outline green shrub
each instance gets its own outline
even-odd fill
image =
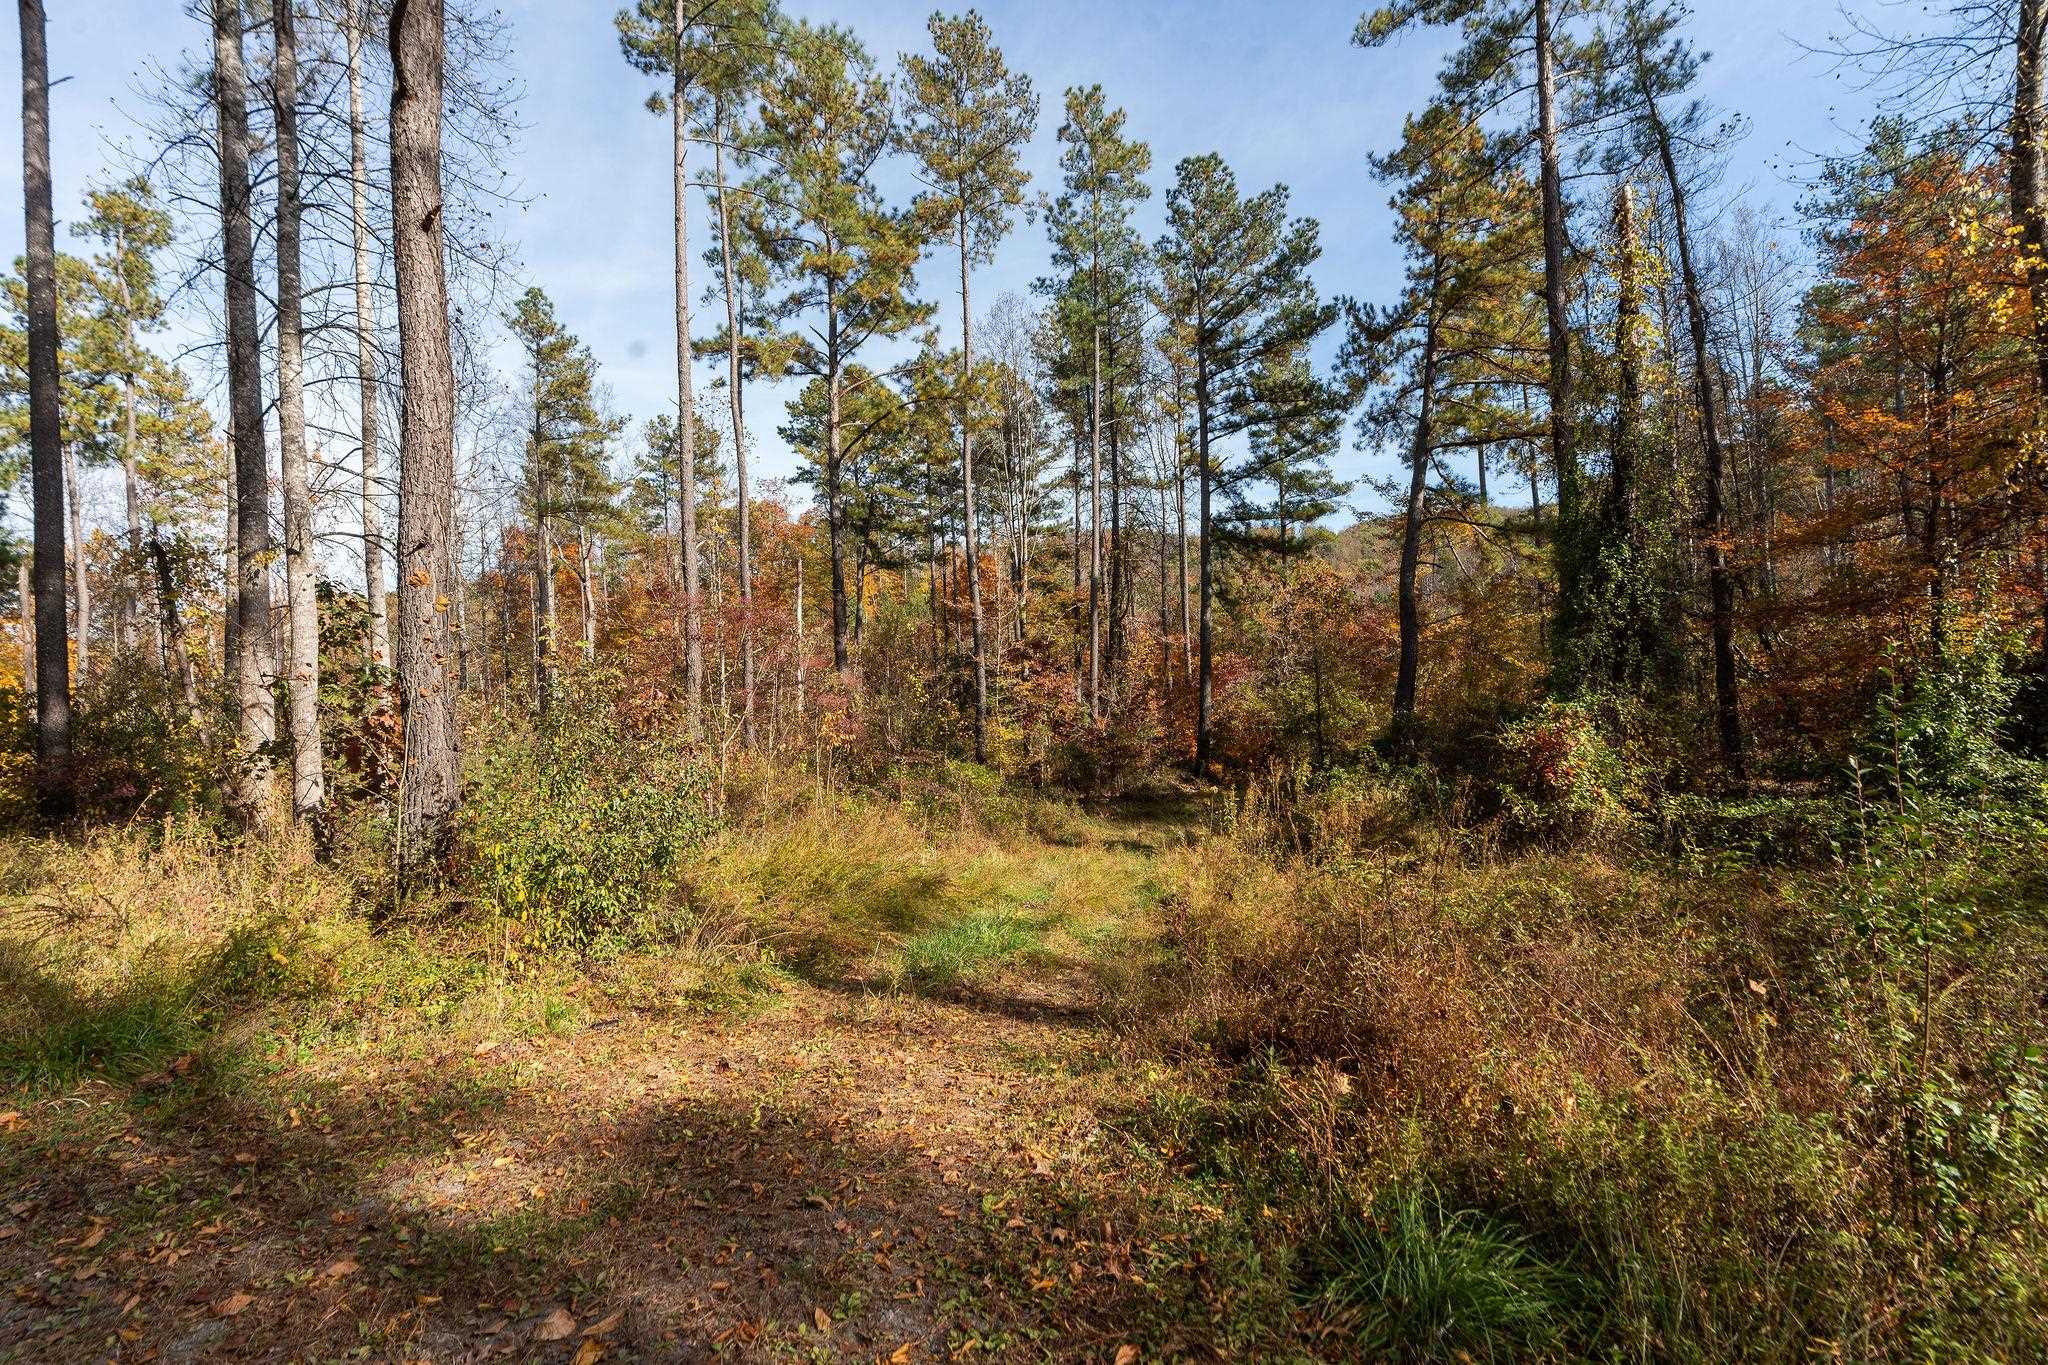
[[[638,735],[599,696],[571,708],[548,723],[491,737],[471,772],[465,807],[466,839],[474,888],[480,899],[524,925],[529,939],[540,945],[581,950],[647,933],[649,913],[668,904],[680,888],[690,854],[716,826],[705,771],[687,744],[666,729]]]

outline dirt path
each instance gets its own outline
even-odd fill
[[[407,1021],[310,1040],[250,1020],[223,1055],[208,1055],[135,1088],[99,1084],[27,1104],[0,1122],[0,1360],[713,1360],[1163,1359],[1226,1352],[1241,1304],[1230,1302],[1223,1211],[1147,1149],[1127,1119],[1155,1064],[1127,1056],[1093,1014],[1084,962],[1046,941],[932,992],[791,975],[750,1010],[661,1016],[621,1007],[599,980],[580,987],[575,1024],[449,1048],[445,1032]],[[1134,879],[1149,859],[1142,837],[1124,842]]]

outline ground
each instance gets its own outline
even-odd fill
[[[492,1010],[486,985],[453,1016],[361,998],[346,1011],[257,1010],[140,1078],[0,1095],[0,1361],[377,1359],[470,1360],[1131,1360],[1233,1355],[1263,1312],[1232,1267],[1261,1211],[1238,1208],[1150,1145],[1136,1098],[1202,1078],[1132,1047],[1104,1019],[1115,976],[1098,968],[1144,943],[1149,863],[1174,832],[1155,821],[1097,819],[1006,851],[997,893],[957,896],[935,875],[929,904],[896,905],[905,927],[876,952],[832,959],[795,951],[712,998],[701,985],[664,1001],[661,972],[644,961],[583,966]],[[1118,889],[1079,914],[1060,903],[1081,882]]]

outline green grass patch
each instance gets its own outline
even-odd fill
[[[901,975],[905,981],[930,988],[956,984],[992,965],[1010,961],[1038,947],[1042,941],[1041,931],[1026,919],[1006,911],[983,911],[931,928],[907,940],[901,947]]]

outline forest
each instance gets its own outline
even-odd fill
[[[933,13],[899,54],[801,0],[627,0],[628,8],[451,0],[198,0],[133,8],[141,66],[108,134],[64,85],[99,62],[74,1],[19,0],[23,228],[0,331],[0,1361],[1783,1361],[2048,1361],[2048,0],[1853,1],[1812,18],[1799,64],[1722,71],[1685,0],[1396,0],[1330,27],[1311,4],[1269,6],[1270,47],[1199,75],[1215,151],[1155,161],[1137,52],[1097,51],[1102,82],[1054,88],[1016,61],[1092,6]],[[1337,48],[1352,87],[1303,91],[1324,108],[1420,90],[1354,157],[1302,125],[1244,149],[1249,78]],[[637,126],[584,146],[524,60],[595,40]],[[1758,186],[1748,142],[1810,81],[1840,82],[1829,135]],[[1254,166],[1274,144],[1365,190],[1385,214],[1316,217]],[[571,250],[527,251],[565,159],[618,184],[617,203],[578,203]],[[1203,0],[1133,42],[1175,50],[1235,8]],[[647,347],[582,302],[608,268]],[[673,222],[623,241],[641,175]]]

